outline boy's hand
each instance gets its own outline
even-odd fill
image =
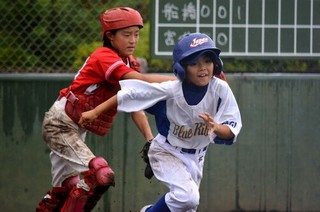
[[[200,114],[199,117],[203,119],[208,127],[209,128],[209,132],[214,133],[216,132],[219,127],[219,124],[214,121],[212,116],[208,113],[207,112],[203,114]]]
[[[81,127],[84,127],[89,124],[93,122],[98,116],[95,112],[94,109],[92,110],[90,110],[82,113],[80,119],[78,123]]]

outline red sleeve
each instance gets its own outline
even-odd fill
[[[78,72],[75,77],[70,87],[72,91],[77,92],[83,92],[91,85],[98,84],[106,81],[112,84],[117,84],[121,79],[123,75],[134,70],[128,67],[118,55],[116,52],[109,48],[104,47],[100,47],[95,50],[86,61],[83,66]],[[66,93],[66,89],[61,89],[60,94],[62,95]]]
[[[129,72],[134,71],[140,72],[140,65],[139,61],[137,61],[131,54],[128,58],[128,61],[130,65],[130,67],[129,67],[124,63],[116,67],[113,71],[109,73],[108,77],[109,81],[113,82],[117,82],[121,80],[124,75]]]
[[[120,81],[125,74],[133,71],[136,71],[130,68],[125,65],[126,66],[120,66],[118,67],[113,71],[109,77],[109,80],[112,82],[116,82]]]
[[[135,70],[127,66],[127,64],[120,58],[116,52],[108,48],[102,48],[100,52],[96,56],[99,60],[99,65],[101,66],[100,70],[103,70],[105,78],[105,80],[111,83],[118,83],[126,73],[130,72]]]

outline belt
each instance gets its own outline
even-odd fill
[[[207,146],[201,149],[190,149],[177,147],[173,146],[174,147],[177,149],[180,149],[180,151],[185,153],[192,154],[199,153],[206,150],[207,148]],[[170,144],[172,146],[168,140],[166,138],[166,143]]]
[[[59,96],[57,100],[59,101],[62,97],[66,97],[67,100],[72,103],[72,105],[77,101],[79,100],[71,90],[69,90],[66,94],[65,96]]]

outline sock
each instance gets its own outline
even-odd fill
[[[170,212],[170,210],[167,205],[165,201],[165,195],[163,195],[157,202],[157,203],[150,208],[145,211],[148,212],[154,212],[158,211],[165,212]]]

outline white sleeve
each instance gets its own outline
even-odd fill
[[[237,102],[230,87],[225,85],[223,89],[222,89],[220,94],[222,98],[222,101],[220,106],[219,109],[214,117],[215,121],[221,124],[225,124],[228,126],[235,136],[233,140],[233,142],[235,142],[240,131],[242,127],[242,124],[241,117]]]
[[[133,112],[143,110],[152,106],[158,102],[162,100],[167,99],[171,95],[170,88],[173,81],[169,81],[161,83],[149,83],[144,81],[131,79],[129,80],[124,80],[120,81],[121,90],[117,93],[118,102],[118,106],[117,110],[125,112]]]

